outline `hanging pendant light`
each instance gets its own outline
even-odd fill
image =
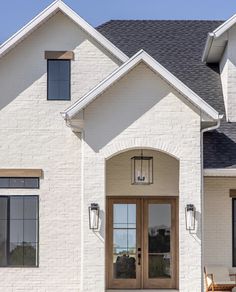
[[[131,158],[131,175],[132,175],[131,179],[131,183],[133,184],[144,185],[148,185],[153,183],[153,157],[149,156],[144,156],[143,154],[143,150],[141,150],[141,155],[139,156],[135,156]]]

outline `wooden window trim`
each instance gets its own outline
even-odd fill
[[[236,198],[236,189],[230,189],[230,195],[228,195],[232,198]]]
[[[74,60],[74,52],[72,51],[45,51],[45,59],[63,60]]]
[[[42,169],[0,169],[0,177],[38,177],[38,178],[42,177],[43,173]]]

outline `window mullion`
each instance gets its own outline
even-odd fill
[[[25,196],[23,196],[23,235],[22,236],[23,240],[22,244],[23,254],[23,267],[24,265],[24,261],[25,263],[24,258],[24,226],[25,228],[24,224],[25,226],[24,222],[25,224],[24,219],[25,204]]]
[[[236,219],[235,214],[236,216],[235,211],[235,204],[236,200],[234,197],[232,200],[232,264],[234,268],[236,266],[235,257],[236,248],[235,235],[235,222],[236,224],[235,219]]]
[[[7,200],[7,266],[11,265],[10,264],[10,197],[8,197]]]

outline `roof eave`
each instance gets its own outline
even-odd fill
[[[236,168],[205,168],[204,171],[204,176],[207,177],[236,177]]]
[[[202,57],[202,61],[204,62],[208,62],[209,56],[214,40],[216,40],[222,36],[225,33],[234,25],[236,24],[236,14],[233,15],[233,16],[223,23],[212,32],[208,33],[208,35],[203,53]],[[217,61],[219,61],[218,59]]]
[[[126,55],[112,43],[94,28],[90,25],[61,0],[56,0],[28,23],[22,28],[7,40],[0,46],[0,58],[4,55],[37,28],[48,19],[59,11],[60,11],[66,15],[81,27],[85,31],[90,35],[101,45],[111,53],[118,59],[122,62],[128,61],[128,56]]]
[[[214,34],[216,38],[217,38],[221,36],[236,23],[236,14],[233,15],[233,16],[228,19],[228,20],[223,23],[213,31]]]
[[[181,94],[184,96],[197,107],[204,112],[211,118],[214,120],[220,120],[222,117],[218,112],[202,99],[194,92],[154,59],[147,53],[143,50],[140,51],[128,60],[128,61],[118,68],[89,92],[85,95],[78,101],[71,106],[64,112],[62,114],[63,118],[71,119],[78,113],[94,100],[116,81],[121,78],[134,67],[140,62],[143,61],[152,68],[165,79],[166,83],[167,82]]]

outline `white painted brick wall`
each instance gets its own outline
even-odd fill
[[[204,220],[204,260],[205,264],[210,265],[223,265],[228,267],[232,267],[232,200],[229,196],[230,189],[236,189],[236,182],[235,178],[228,178],[205,178],[204,189],[205,187],[204,204],[204,209],[205,213]]]
[[[230,104],[228,101],[228,87],[229,69],[228,51],[228,44],[224,52],[224,53],[220,62],[220,66],[221,80],[223,94],[225,107],[226,115],[226,117],[230,119],[229,115],[231,115],[230,110]]]
[[[86,108],[84,112],[85,122],[83,145],[83,194],[84,199],[83,230],[83,277],[82,291],[103,292],[105,287],[105,263],[104,259],[105,251],[105,225],[102,219],[102,230],[94,234],[88,230],[88,220],[87,207],[92,201],[98,202],[104,215],[105,211],[105,160],[123,151],[135,148],[143,148],[147,147],[166,152],[178,158],[180,162],[179,189],[179,260],[180,264],[179,271],[179,284],[181,292],[201,292],[201,225],[200,221],[201,207],[201,176],[200,153],[200,120],[199,113],[166,83],[143,64],[140,64],[127,75],[109,89]],[[197,228],[196,233],[190,234],[185,229],[185,205],[192,202],[197,208]]]
[[[76,291],[105,292],[105,247],[104,243],[105,217],[105,159],[127,149],[148,147],[166,152],[180,159],[179,189],[180,199],[180,238],[179,242],[180,266],[180,292],[199,292],[201,288],[201,226],[198,218],[197,233],[192,235],[186,232],[184,210],[187,203],[194,203],[200,214],[200,114],[176,92],[144,65],[140,65],[93,103],[85,111],[85,132],[82,141],[66,127],[59,113],[72,103],[67,101],[46,101],[46,62],[44,58],[44,50],[74,50],[76,59],[72,63],[72,102],[79,98],[117,67],[118,61],[113,58],[92,40],[73,23],[59,13],[13,50],[0,61],[0,154],[1,168],[18,167],[41,168],[45,171],[40,190],[1,190],[1,194],[39,194],[40,200],[40,267],[33,269],[0,269],[0,292],[22,291],[27,292]],[[88,204],[95,201],[100,204],[103,219],[101,231],[95,234],[88,230]]]
[[[224,98],[226,113],[227,120],[231,122],[235,122],[236,120],[236,54],[235,50],[236,44],[236,26],[234,25],[228,32],[227,36],[228,38],[227,46],[225,51],[222,57],[220,64],[221,80]]]
[[[40,206],[39,222],[40,226],[39,268],[0,268],[0,292],[7,292],[75,292],[79,292],[81,272],[81,250],[80,246],[81,238],[81,211],[81,140],[65,124],[60,114],[63,111],[117,67],[118,62],[93,41],[87,34],[59,12],[45,24],[0,60],[0,168],[42,168],[44,172],[44,177],[41,181],[40,190],[1,190],[0,195],[29,194],[39,194]],[[44,50],[73,50],[75,54],[75,61],[72,61],[71,71],[72,79],[72,101],[47,101],[46,90],[46,61],[44,55]]]

